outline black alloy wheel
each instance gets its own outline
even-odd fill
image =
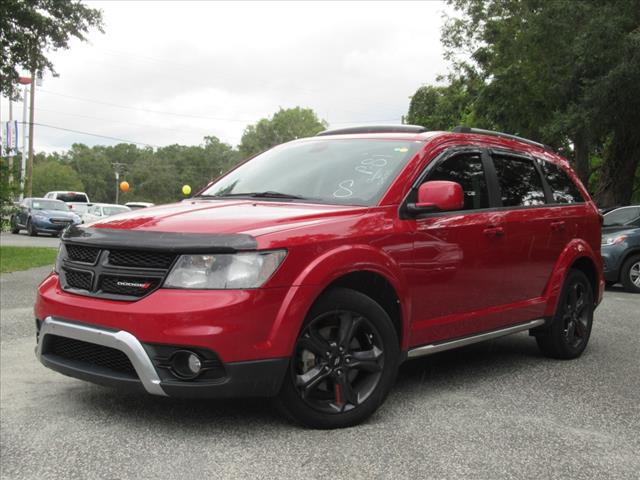
[[[375,411],[385,398],[395,378],[399,356],[399,346],[396,332],[386,312],[370,298],[356,291],[345,289],[334,289],[323,296],[312,309],[296,343],[287,377],[284,382],[280,397],[281,405],[288,416],[305,425],[316,428],[341,428],[359,423]]]
[[[536,338],[541,351],[549,357],[563,359],[570,359],[579,357],[586,347],[590,337],[593,322],[594,300],[591,284],[585,274],[578,270],[570,270],[565,282],[551,326],[545,331],[538,334]]]

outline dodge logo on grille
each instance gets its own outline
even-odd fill
[[[143,283],[139,282],[123,281],[118,281],[117,280],[116,285],[122,287],[129,287],[145,289],[149,288],[152,285],[148,282]]]

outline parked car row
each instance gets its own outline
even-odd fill
[[[58,236],[68,226],[91,222],[139,208],[146,208],[154,204],[146,202],[130,202],[132,206],[103,203],[90,203],[88,195],[83,192],[52,191],[47,193],[43,198],[26,198],[19,203],[10,218],[10,229],[12,233],[17,234],[22,230],[26,230],[29,235],[34,236],[42,233]]]

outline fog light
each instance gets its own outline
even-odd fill
[[[202,372],[202,362],[197,354],[190,351],[181,350],[173,353],[171,360],[171,370],[178,378],[185,379],[194,379]]]

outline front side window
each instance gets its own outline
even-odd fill
[[[521,206],[532,206],[545,204],[545,196],[541,178],[532,160],[523,158],[500,155],[494,155],[493,159],[498,179],[501,195],[502,204],[504,207]]]
[[[584,199],[574,183],[563,169],[552,163],[544,161],[539,161],[548,184],[551,189],[553,197],[553,202],[561,204],[584,202]]]
[[[460,184],[464,193],[464,210],[488,208],[489,204],[488,190],[482,161],[479,153],[469,153],[454,156],[439,163],[434,170],[429,173],[425,181],[440,180],[451,181]]]
[[[279,199],[290,198],[321,203],[364,206],[375,205],[407,162],[418,150],[423,142],[402,140],[345,139],[315,139],[310,141],[297,142],[281,145],[259,155],[231,172],[206,189],[199,197],[211,198],[252,197]]]

